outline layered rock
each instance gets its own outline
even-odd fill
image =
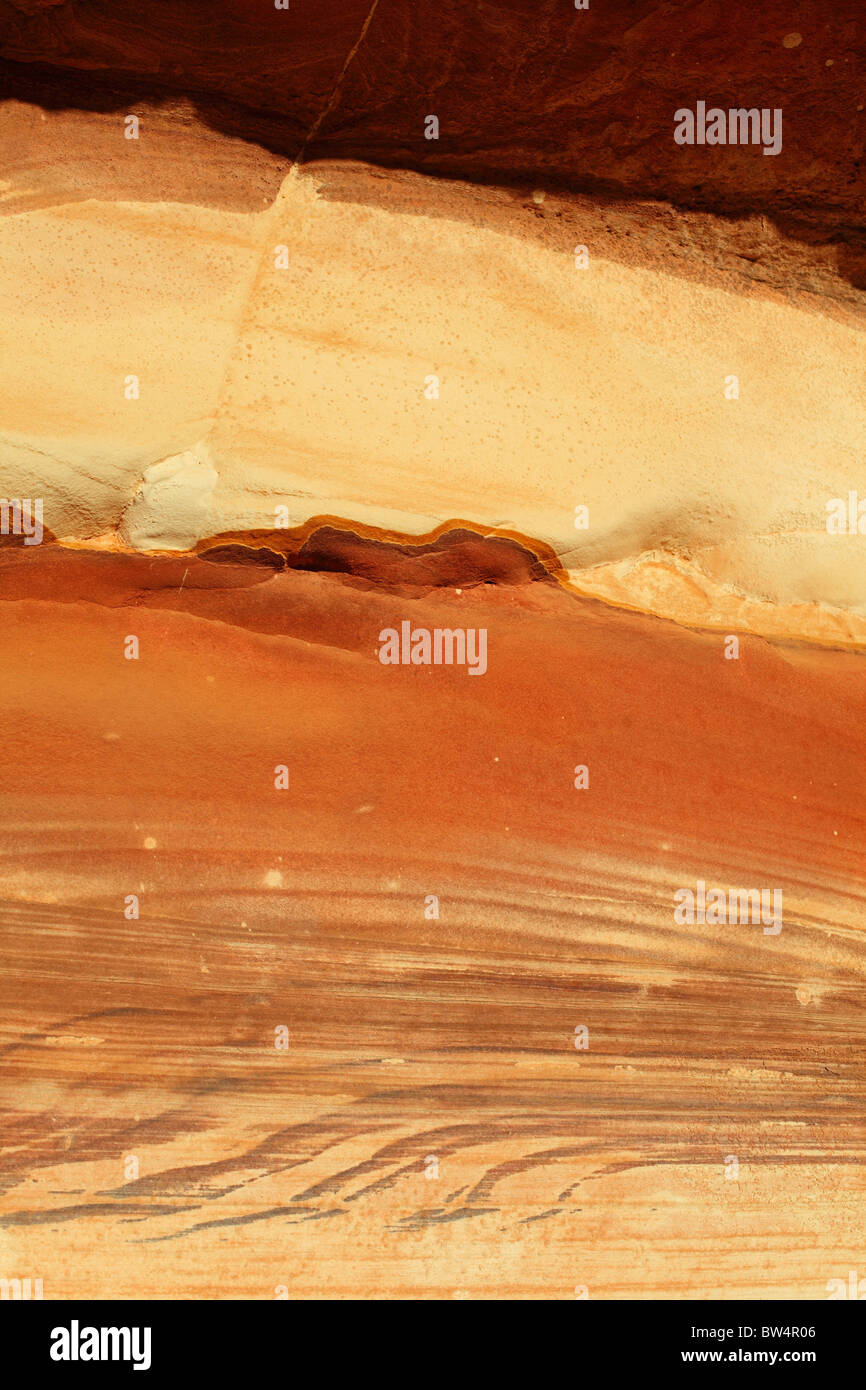
[[[0,714],[7,736],[4,854],[0,859],[6,1141],[0,1160],[0,1275],[41,1277],[47,1297],[368,1297],[819,1298],[862,1257],[864,1231],[861,1037],[863,857],[864,427],[863,44],[858,5],[680,3],[413,6],[397,0],[332,5],[0,0],[0,401]],[[781,111],[781,149],[676,143],[674,113],[699,106]],[[40,504],[40,540],[20,526],[23,502]]]
[[[862,642],[866,600],[863,536],[828,532],[827,504],[856,488],[864,426],[863,318],[859,295],[778,236],[764,235],[766,254],[744,255],[763,235],[747,224],[737,238],[696,215],[686,224],[664,209],[593,208],[561,198],[519,198],[351,166],[289,171],[272,203],[260,210],[90,198],[49,204],[48,189],[1,223],[0,249],[6,274],[4,484],[10,495],[44,495],[46,526],[63,541],[156,550],[191,548],[223,533],[291,529],[328,516],[346,528],[412,539],[464,522],[486,534],[518,535],[583,591],[693,623],[825,641]],[[104,119],[131,163],[151,138],[146,117],[136,143]],[[24,174],[7,195],[13,212],[25,196]],[[40,344],[36,357],[14,351],[23,339]],[[649,249],[645,265],[630,244],[638,234]],[[704,238],[697,251],[684,234],[694,226]],[[184,134],[171,135],[178,163]]]

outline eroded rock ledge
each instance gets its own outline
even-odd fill
[[[843,281],[773,235],[665,210],[538,199],[355,166],[318,166],[287,174],[275,199],[260,210],[103,198],[49,202],[49,179],[34,207],[13,203],[0,228],[7,311],[1,324],[5,404],[0,460],[4,496],[44,498],[46,528],[66,543],[184,552],[217,535],[273,531],[278,511],[289,529],[331,516],[355,534],[391,533],[415,543],[457,520],[482,533],[514,535],[587,593],[693,623],[788,634],[801,621],[805,640],[856,641],[866,609],[866,536],[827,532],[827,505],[860,485],[866,392],[862,294],[820,292]],[[177,148],[192,160],[199,148],[194,132]]]
[[[508,4],[468,9],[462,0],[443,0],[433,12],[408,0],[342,0],[280,11],[260,0],[237,0],[216,7],[204,0],[144,0],[133,9],[90,0],[1,0],[0,45],[6,91],[41,106],[120,111],[132,102],[191,100],[207,125],[293,159],[349,159],[490,183],[530,180],[576,192],[623,193],[737,215],[755,213],[859,242],[853,273],[862,280],[864,265],[864,33],[860,0],[807,0],[731,6],[723,0],[637,0],[627,5],[595,4],[580,12],[569,3],[510,0]],[[671,140],[673,112],[699,99],[724,107],[780,107],[784,112],[784,145],[779,158],[764,159],[750,149],[678,149]],[[423,122],[430,112],[440,118],[439,140],[425,139]]]

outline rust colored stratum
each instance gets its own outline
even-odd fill
[[[826,1299],[828,1282],[866,1268],[866,952],[866,286],[864,25],[860,0],[731,6],[719,0],[415,5],[401,0],[304,3],[0,0],[0,718],[4,732],[0,861],[0,1281],[39,1279],[46,1299],[575,1299]]]

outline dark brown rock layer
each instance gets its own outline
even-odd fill
[[[205,1],[146,0],[132,9],[101,0],[1,0],[2,87],[7,93],[44,105],[121,110],[137,100],[192,98],[207,121],[294,158],[349,158],[498,183],[536,181],[577,192],[610,192],[670,199],[681,205],[737,214],[754,212],[854,239],[862,232],[864,190],[864,32],[860,0],[730,6],[721,0],[595,4],[580,12],[564,0],[539,5],[532,0],[469,9],[458,0],[445,0],[433,10],[402,0],[354,0],[276,11],[269,0],[239,0],[216,7]],[[674,110],[701,100],[725,107],[783,108],[782,153],[768,158],[756,147],[678,147],[673,140]],[[426,115],[440,118],[439,140],[424,139]]]

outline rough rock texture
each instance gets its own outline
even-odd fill
[[[144,0],[133,8],[102,0],[4,0],[0,5],[0,49],[10,90],[48,104],[68,104],[119,109],[122,97],[192,97],[209,123],[253,137],[292,157],[353,158],[492,182],[541,179],[577,191],[621,190],[739,214],[751,211],[800,221],[826,231],[864,230],[864,32],[861,0],[776,0],[734,7],[725,0],[634,0],[577,10],[565,0],[516,0],[467,8],[461,0],[441,0],[434,9],[405,0],[349,0],[277,10],[265,0],[228,0],[216,7],[207,0]],[[671,140],[673,111],[699,99],[724,107],[782,107],[785,114],[784,148],[777,158],[756,157],[754,149],[682,149]],[[424,120],[432,112],[441,120],[438,142],[424,138]]]
[[[324,516],[417,539],[452,523],[519,536],[585,591],[701,624],[828,641],[862,642],[866,620],[866,536],[828,534],[825,506],[855,485],[866,422],[862,295],[846,298],[830,271],[788,274],[803,261],[782,242],[771,243],[762,277],[708,226],[697,255],[686,228],[656,232],[615,206],[590,215],[569,202],[517,200],[429,180],[319,164],[287,175],[273,202],[262,211],[104,199],[48,202],[43,180],[39,201],[0,222],[5,405],[0,460],[11,495],[45,495],[45,523],[62,539],[181,550],[221,534],[272,529],[280,506],[290,528]],[[641,261],[628,246],[638,235],[653,251]],[[574,265],[578,244],[591,246],[588,269]],[[588,529],[575,530],[576,506],[588,507]],[[39,356],[15,352],[26,339],[40,343]],[[738,399],[725,396],[730,374],[737,376]],[[647,557],[657,582],[645,583]]]
[[[828,1280],[861,1266],[866,1230],[862,1054],[866,534],[855,529],[866,434],[862,5],[857,2],[502,4],[323,3],[0,0],[0,705],[4,830],[0,869],[0,1278],[42,1277],[47,1298],[350,1296],[569,1298],[825,1298]],[[673,114],[697,103],[783,110],[783,150],[676,146]],[[382,634],[403,628],[484,630],[488,668],[381,663]],[[754,921],[689,922],[675,916],[676,895],[699,884],[782,894],[781,932]],[[9,525],[12,498],[44,501],[44,538],[32,547]],[[828,531],[827,502],[854,498],[854,533]]]

